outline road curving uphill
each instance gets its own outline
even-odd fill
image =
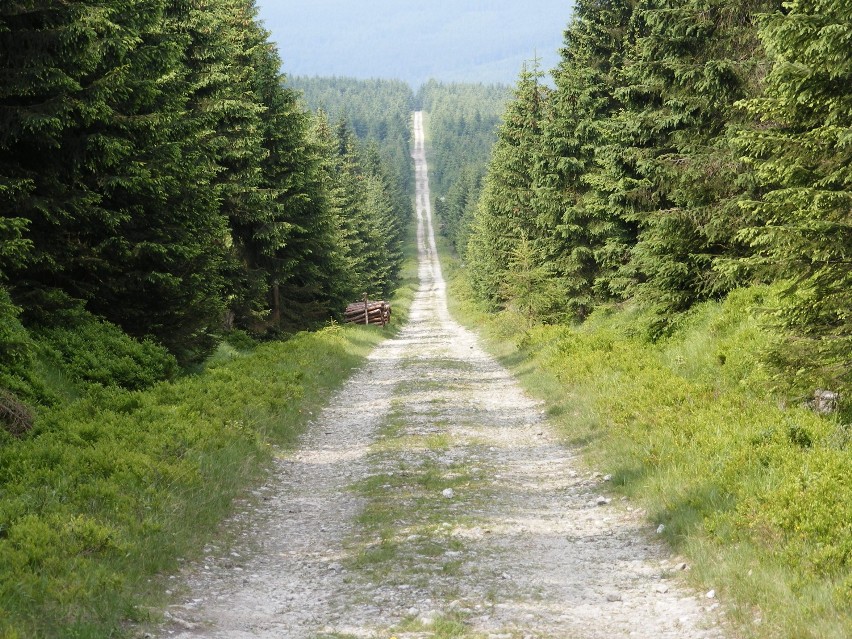
[[[617,637],[711,639],[724,637],[716,600],[687,590],[677,576],[679,567],[638,512],[607,496],[605,477],[581,470],[573,451],[560,443],[536,402],[527,397],[507,371],[480,348],[476,336],[453,321],[447,310],[445,286],[435,247],[421,112],[414,117],[420,287],[407,326],[373,352],[364,367],[339,391],[293,451],[282,453],[268,482],[258,492],[256,501],[230,523],[237,537],[227,548],[208,548],[204,562],[178,576],[184,594],[169,610],[159,637],[237,639],[252,637],[304,639],[343,637],[608,638]]]

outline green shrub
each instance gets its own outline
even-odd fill
[[[234,329],[227,333],[225,337],[225,341],[234,348],[241,351],[249,351],[255,348],[258,342],[246,332],[238,329]]]
[[[176,569],[178,556],[198,548],[197,538],[206,536],[225,515],[235,495],[265,470],[273,445],[291,443],[310,416],[380,338],[382,331],[361,327],[331,327],[314,334],[299,334],[286,342],[259,345],[253,353],[208,367],[204,373],[139,391],[93,385],[83,399],[41,411],[30,437],[0,443],[0,637],[98,637],[122,635],[127,622],[139,619],[141,598],[157,591],[158,583],[148,584],[150,578]],[[97,324],[92,335],[111,331]]]
[[[4,388],[24,399],[33,400],[42,394],[42,389],[34,372],[35,359],[34,354],[35,345],[29,334],[18,319],[19,310],[12,302],[5,288],[0,285],[0,389]]]
[[[149,340],[137,340],[129,336],[116,326],[98,318],[81,309],[64,309],[55,313],[50,325],[37,328],[34,332],[41,347],[41,354],[57,365],[76,385],[99,384],[105,386],[116,386],[132,390],[144,389],[160,381],[174,378],[178,371],[177,361],[164,347]]]
[[[763,395],[771,385],[769,376],[759,370],[758,345],[771,342],[771,335],[761,339],[753,314],[743,310],[743,294],[722,305],[707,304],[669,340],[654,345],[613,328],[541,329],[529,341],[534,345],[549,344],[537,360],[567,388],[588,398],[607,431],[600,434],[617,456],[605,455],[610,468],[628,484],[637,467],[642,469],[643,482],[632,491],[658,485],[658,497],[668,494],[658,509],[658,518],[672,522],[717,521],[719,509],[729,514],[728,521],[743,536],[813,580],[852,569],[852,483],[847,473],[852,464],[852,451],[833,445],[837,422],[801,408],[783,408],[770,396]],[[724,359],[713,355],[724,351]]]

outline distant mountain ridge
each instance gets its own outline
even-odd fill
[[[349,0],[319,0],[308,3],[292,1],[259,0],[260,17],[278,45],[286,73],[294,75],[402,79],[416,88],[431,78],[438,80],[513,84],[524,62],[538,56],[542,68],[548,70],[556,66],[564,28],[572,15],[571,0],[538,0],[529,4],[506,0],[433,0],[421,3],[407,3],[390,0],[364,0],[354,3]]]

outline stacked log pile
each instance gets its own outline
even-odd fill
[[[344,315],[345,322],[350,323],[368,324],[385,326],[390,322],[391,310],[390,304],[385,301],[372,301],[365,298],[365,300],[349,304],[346,308]]]

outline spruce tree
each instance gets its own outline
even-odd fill
[[[576,4],[573,18],[566,31],[561,63],[554,73],[556,89],[551,98],[552,106],[542,126],[542,136],[534,172],[535,192],[534,204],[539,225],[550,231],[541,244],[543,253],[554,268],[565,290],[565,304],[575,317],[583,318],[597,302],[610,299],[622,290],[615,277],[625,263],[635,239],[635,229],[632,223],[616,215],[605,186],[608,182],[601,175],[602,155],[610,139],[607,123],[622,107],[615,95],[625,54],[626,32],[635,3],[627,0],[605,4],[581,0]]]
[[[514,100],[509,103],[493,149],[478,208],[472,226],[472,236],[467,248],[467,260],[472,284],[478,296],[496,307],[508,302],[503,284],[511,265],[513,253],[521,241],[530,240],[535,247],[544,230],[539,228],[532,205],[533,193],[532,169],[541,134],[541,126],[547,105],[549,90],[541,81],[542,73],[534,66],[522,70],[515,92]],[[535,259],[540,261],[545,257],[539,254]]]
[[[49,1],[0,5],[0,48],[3,52],[3,80],[0,84],[0,203],[2,207],[4,239],[29,242],[28,268],[18,259],[14,265],[4,264],[16,283],[15,289],[20,295],[42,287],[55,286],[84,294],[85,283],[80,280],[98,265],[97,247],[117,224],[119,216],[100,207],[101,195],[82,179],[89,165],[115,151],[106,132],[89,140],[87,125],[98,124],[110,111],[109,100],[128,80],[121,72],[105,79],[109,66],[100,62],[108,43],[114,41],[118,28],[109,21],[109,10],[99,11],[93,3],[57,4]],[[84,20],[89,29],[74,33]],[[112,52],[120,53],[120,44]]]
[[[356,298],[365,293],[372,297],[388,294],[401,264],[401,251],[400,240],[403,228],[401,215],[394,205],[394,197],[388,186],[388,174],[383,170],[376,150],[362,147],[346,122],[341,120],[336,127],[337,153],[335,170],[339,178],[337,189],[339,195],[341,231],[352,293]]]
[[[336,311],[332,315],[337,315],[347,302],[354,300],[358,294],[353,268],[353,258],[350,245],[351,232],[343,217],[346,198],[343,176],[341,169],[342,163],[340,141],[338,135],[338,129],[331,124],[326,113],[321,109],[314,115],[310,138],[318,153],[317,175],[325,200],[323,209],[327,215],[325,222],[333,242],[333,249],[328,256],[329,261],[324,266],[324,272],[327,273],[329,299]]]
[[[344,250],[346,269],[349,274],[351,291],[354,295],[359,296],[364,293],[376,295],[377,291],[372,290],[367,267],[367,254],[370,249],[371,235],[367,230],[368,222],[363,215],[363,204],[365,193],[364,175],[360,165],[357,139],[345,120],[339,120],[334,127],[335,149],[333,170],[336,177],[336,189],[342,243]]]
[[[764,19],[760,34],[773,64],[763,95],[744,104],[755,119],[755,126],[745,130],[740,137],[741,148],[754,169],[762,193],[743,204],[751,223],[739,236],[754,247],[755,255],[745,260],[745,265],[786,283],[780,315],[791,332],[788,357],[798,369],[819,373],[826,383],[852,383],[849,354],[852,343],[852,147],[852,27],[852,7],[844,0],[794,0]]]
[[[279,71],[282,62],[270,44],[259,52],[259,58],[255,65],[258,94],[265,109],[262,118],[264,126],[264,143],[267,153],[262,165],[261,187],[271,194],[273,211],[267,223],[257,229],[252,242],[259,265],[265,269],[270,279],[271,300],[273,319],[279,326],[303,328],[314,322],[326,319],[343,304],[334,282],[340,277],[343,266],[338,254],[339,236],[336,215],[323,179],[321,149],[312,138],[311,118],[299,105],[295,92],[283,85],[284,80]]]
[[[132,212],[119,227],[120,241],[112,241],[104,257],[111,267],[112,284],[89,300],[89,308],[138,337],[153,335],[185,362],[196,361],[206,356],[217,342],[224,308],[221,272],[224,249],[225,226],[212,185],[217,168],[200,143],[206,133],[204,123],[189,108],[190,79],[186,63],[189,41],[182,27],[191,8],[183,2],[164,2],[158,18],[152,6],[140,8],[152,31],[144,35],[129,67],[134,91],[119,107],[123,114],[133,113],[140,125],[126,132],[133,145],[133,155],[124,161],[142,167],[132,183],[107,193],[111,206]],[[140,102],[141,95],[149,96],[147,102]]]
[[[241,326],[260,329],[268,320],[270,313],[270,279],[265,269],[258,264],[256,234],[274,226],[276,190],[261,188],[263,173],[262,165],[269,151],[264,147],[264,106],[258,91],[255,65],[262,57],[267,46],[267,35],[257,24],[257,9],[253,0],[214,0],[203,10],[212,14],[196,32],[203,46],[196,50],[198,104],[207,115],[211,134],[207,142],[219,167],[214,189],[229,227],[227,235],[228,257],[224,271],[229,306]],[[209,68],[208,61],[216,65]]]
[[[187,41],[182,29],[186,6],[164,0],[137,0],[119,3],[74,2],[69,4],[35,3],[35,7],[4,6],[4,50],[25,52],[11,57],[2,98],[6,122],[0,155],[4,173],[17,181],[15,211],[28,220],[27,235],[33,248],[26,266],[16,274],[13,292],[24,306],[40,306],[53,289],[87,302],[88,307],[138,336],[154,335],[186,360],[202,355],[212,344],[222,308],[219,259],[223,230],[209,183],[215,169],[197,148],[202,129],[195,118],[187,117],[185,52]]]
[[[456,179],[448,190],[445,196],[437,198],[435,204],[435,211],[441,225],[440,229],[442,234],[446,236],[457,253],[464,256],[470,235],[470,226],[473,220],[477,203],[481,192],[483,176],[478,168],[472,165],[468,165],[461,168]]]
[[[635,40],[624,72],[626,107],[623,117],[633,135],[623,137],[635,168],[634,181],[625,194],[631,201],[630,217],[639,224],[639,235],[630,263],[639,280],[632,292],[657,313],[659,327],[665,326],[672,314],[687,309],[697,301],[721,296],[738,283],[716,267],[718,261],[744,254],[746,247],[736,240],[736,231],[743,223],[737,202],[742,193],[751,189],[750,176],[730,146],[731,133],[744,120],[736,102],[755,93],[765,60],[753,20],[757,13],[779,5],[779,0],[753,0],[735,3],[723,0],[644,1],[634,15]]]

